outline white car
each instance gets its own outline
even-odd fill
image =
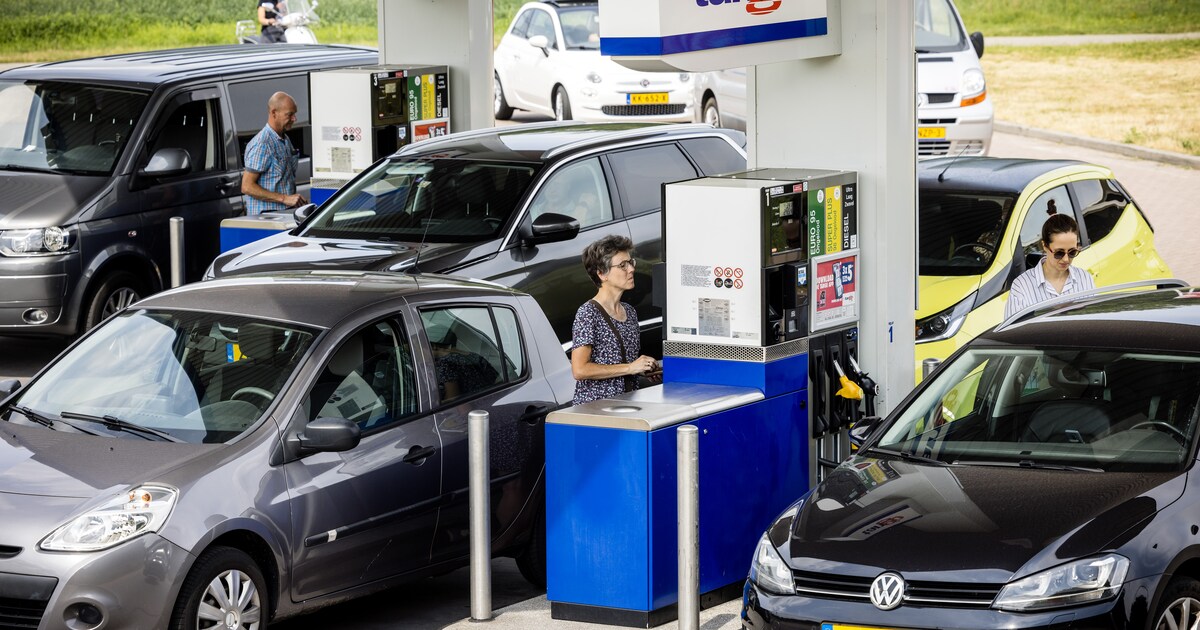
[[[496,119],[508,120],[516,109],[553,116],[557,120],[690,122],[694,120],[692,78],[690,73],[653,73],[630,70],[601,55],[599,49],[599,18],[596,0],[560,0],[527,3],[521,7],[494,53],[494,114]]]
[[[979,60],[984,50],[983,35],[978,32],[968,35],[952,0],[915,0],[915,43],[918,60],[917,79],[918,157],[970,155],[986,155],[990,146],[993,128],[994,110],[991,100],[987,98],[986,84]],[[697,74],[694,85],[697,120],[720,126],[746,130],[746,87],[745,67]]]

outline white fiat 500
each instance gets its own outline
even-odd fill
[[[626,120],[676,122],[693,121],[691,74],[674,72],[654,73],[630,70],[600,55],[599,14],[596,0],[549,0],[527,3],[521,7],[494,53],[494,113],[497,120],[508,120],[516,109],[553,116],[559,120],[606,121]]]

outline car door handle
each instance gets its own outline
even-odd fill
[[[223,180],[225,181],[220,181],[214,186],[218,191],[222,193],[227,193],[236,186],[238,182],[234,180]]]
[[[419,464],[435,453],[436,448],[432,446],[425,447],[413,446],[403,458],[404,463]]]
[[[550,409],[548,405],[532,405],[527,407],[525,413],[518,418],[519,420],[531,425],[535,425],[542,419],[543,419]]]

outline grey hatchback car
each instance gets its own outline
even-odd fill
[[[441,276],[316,271],[258,275],[191,285],[156,295],[110,318],[57,358],[24,388],[12,380],[0,385],[0,615],[0,628],[141,629],[264,628],[268,622],[464,565],[468,562],[467,413],[478,408],[490,411],[493,552],[517,557],[522,572],[535,581],[544,580],[543,423],[545,414],[570,400],[574,381],[551,326],[531,297],[502,287]]]

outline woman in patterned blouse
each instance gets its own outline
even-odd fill
[[[571,354],[572,374],[577,381],[573,403],[579,404],[593,400],[613,397],[637,388],[637,376],[652,371],[655,366],[655,359],[640,354],[640,333],[636,311],[632,306],[621,301],[622,293],[633,288],[636,262],[633,257],[633,243],[628,237],[609,235],[591,244],[585,249],[582,258],[585,269],[598,290],[596,296],[578,309],[573,326],[573,342]]]

